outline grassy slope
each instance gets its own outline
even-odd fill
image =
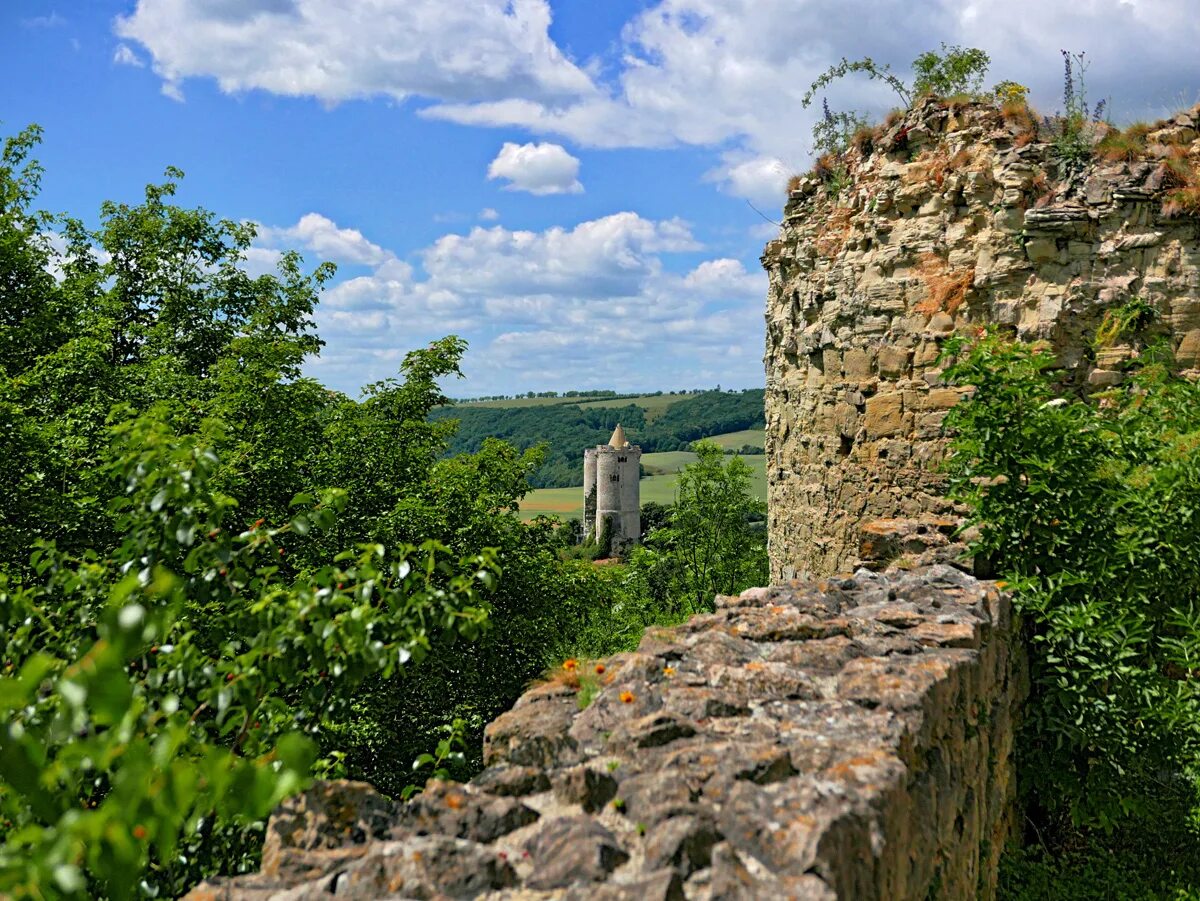
[[[760,448],[765,446],[765,429],[748,429],[740,431],[713,436],[708,439],[722,447],[739,449],[744,445],[749,445]]]
[[[651,423],[670,406],[675,403],[696,396],[692,394],[679,394],[675,395],[650,395],[630,398],[612,399],[603,399],[580,403],[579,407],[590,408],[616,407],[625,406],[632,403],[645,410],[647,423]]]
[[[646,476],[652,476],[676,473],[684,466],[695,461],[696,454],[685,451],[647,453],[642,455],[641,462]]]

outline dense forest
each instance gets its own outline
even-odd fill
[[[631,442],[640,445],[644,452],[687,450],[698,439],[724,433],[764,427],[764,389],[748,389],[740,392],[708,391],[675,402],[649,424],[644,409],[634,404],[609,407],[583,407],[572,404],[509,408],[462,405],[438,408],[430,417],[435,421],[457,420],[458,426],[448,445],[448,453],[475,453],[490,438],[499,438],[524,451],[544,444],[545,460],[528,476],[532,488],[581,486],[583,449],[607,442],[617,422],[623,425]]]
[[[255,867],[265,817],[278,801],[320,776],[363,778],[394,797],[419,789],[430,774],[467,778],[479,764],[481,728],[533,681],[568,657],[599,656],[636,645],[646,624],[674,621],[711,605],[712,596],[764,580],[763,506],[749,497],[749,468],[710,444],[681,478],[678,503],[657,515],[649,543],[618,565],[597,567],[573,549],[570,529],[548,519],[523,524],[516,511],[544,454],[495,439],[473,440],[464,454],[442,385],[457,377],[465,343],[452,335],[406,355],[396,375],[349,398],[304,375],[300,364],[322,346],[312,315],[333,268],[284,253],[275,274],[251,277],[244,266],[254,227],[171,203],[181,173],[173,169],[137,203],[104,203],[96,227],[36,209],[41,167],[31,158],[39,133],[34,127],[4,141],[0,159],[0,897],[175,897],[204,875]],[[580,414],[596,444],[623,410]]]

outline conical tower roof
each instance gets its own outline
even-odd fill
[[[621,448],[628,447],[629,444],[622,426],[618,423],[609,442],[609,446],[616,448]]]

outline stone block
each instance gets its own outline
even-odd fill
[[[873,354],[868,350],[857,348],[852,348],[845,351],[842,362],[844,378],[853,381],[867,379],[872,376],[872,362]]]
[[[879,348],[877,358],[877,366],[879,374],[882,378],[899,378],[906,374],[912,353],[912,349],[891,345],[885,345]]]
[[[1185,333],[1176,348],[1175,353],[1176,360],[1180,367],[1187,369],[1200,369],[1200,329],[1194,329]]]
[[[864,420],[864,427],[867,435],[872,438],[896,435],[901,429],[903,418],[902,395],[898,392],[873,396],[866,400],[866,410]]]

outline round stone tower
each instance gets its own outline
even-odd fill
[[[592,536],[595,530],[597,506],[597,452],[595,448],[587,448],[584,452],[584,498],[583,525],[585,538]]]
[[[585,536],[596,536],[598,540],[603,535],[605,522],[609,523],[612,552],[617,555],[640,540],[640,448],[629,444],[622,427],[618,424],[608,444],[585,450],[584,463],[584,520]]]

